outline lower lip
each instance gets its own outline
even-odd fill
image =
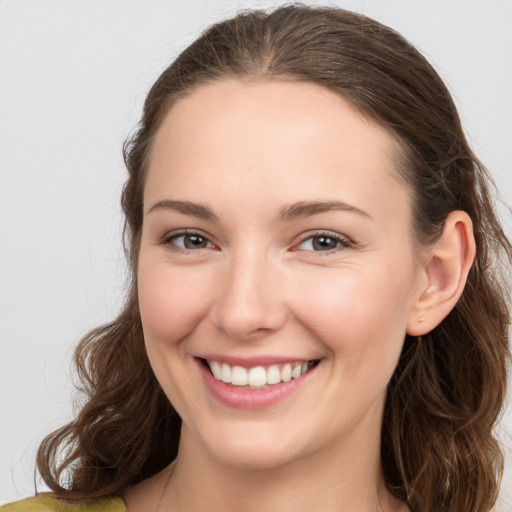
[[[307,373],[298,378],[285,382],[258,389],[250,389],[231,385],[215,379],[211,373],[200,360],[197,361],[206,386],[213,396],[221,403],[230,407],[242,409],[259,409],[272,406],[282,401],[294,393],[309,380],[310,374],[314,371],[316,367],[309,369]]]

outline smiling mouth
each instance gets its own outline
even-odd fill
[[[291,363],[279,364],[274,364],[266,366],[258,366],[247,368],[218,361],[201,358],[201,362],[210,372],[216,380],[238,387],[249,389],[259,389],[287,382],[300,377],[318,364],[319,360],[297,361]]]

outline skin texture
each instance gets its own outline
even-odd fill
[[[160,498],[175,510],[281,510],[366,511],[407,509],[388,495],[383,485],[379,454],[380,430],[386,388],[398,360],[405,335],[427,332],[447,314],[461,293],[470,256],[470,221],[460,211],[453,215],[441,240],[442,250],[419,253],[411,234],[410,191],[397,175],[393,157],[398,149],[391,133],[360,114],[341,97],[310,83],[223,81],[201,87],[171,108],[153,144],[144,197],[145,214],[138,270],[140,307],[148,355],[160,384],[183,419],[182,441],[171,480],[164,473],[127,492],[128,507],[134,511],[156,506]],[[221,404],[206,388],[197,358],[207,353],[231,357],[284,357],[292,360],[320,360],[318,365],[295,392],[271,407],[247,410]],[[344,202],[349,207],[282,218],[283,210],[299,202]],[[163,205],[168,200],[192,202],[209,208],[216,218],[208,219]],[[327,232],[333,242],[330,250],[318,250],[318,236]],[[202,247],[194,249],[186,229],[201,237]]]

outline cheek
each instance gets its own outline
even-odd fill
[[[209,297],[209,275],[197,269],[182,268],[177,270],[167,267],[163,264],[146,264],[143,260],[139,266],[138,283],[138,291],[141,317],[147,346],[155,343],[169,345],[176,344],[194,329],[207,310]]]
[[[186,396],[182,392],[183,388],[190,390],[193,386],[188,369],[187,357],[185,344],[179,343],[190,335],[204,316],[207,309],[208,291],[208,280],[199,272],[184,268],[172,268],[161,262],[152,262],[140,257],[138,276],[138,291],[140,311],[147,354],[152,368],[156,377],[169,400],[184,418],[189,414]]]
[[[401,276],[386,272],[385,268],[380,267],[380,271],[373,272],[366,267],[365,272],[354,268],[347,268],[310,276],[304,275],[299,296],[304,298],[297,303],[297,316],[302,318],[302,323],[320,339],[333,352],[343,351],[343,355],[348,359],[371,358],[385,357],[388,352],[393,359],[398,358],[405,335],[406,325],[410,306],[412,282],[406,269]]]

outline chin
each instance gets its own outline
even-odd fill
[[[246,470],[269,470],[281,467],[289,463],[294,459],[293,455],[288,452],[277,451],[274,447],[254,449],[254,445],[247,444],[243,446],[231,445],[227,452],[219,453],[218,452],[213,455],[224,464],[236,468]]]
[[[276,436],[260,425],[244,425],[237,433],[235,428],[221,429],[217,436],[212,436],[212,431],[208,431],[208,440],[202,439],[202,444],[214,459],[218,460],[221,464],[241,469],[252,470],[261,470],[281,467],[303,456],[295,443],[291,442],[291,438],[284,432],[280,432]]]

